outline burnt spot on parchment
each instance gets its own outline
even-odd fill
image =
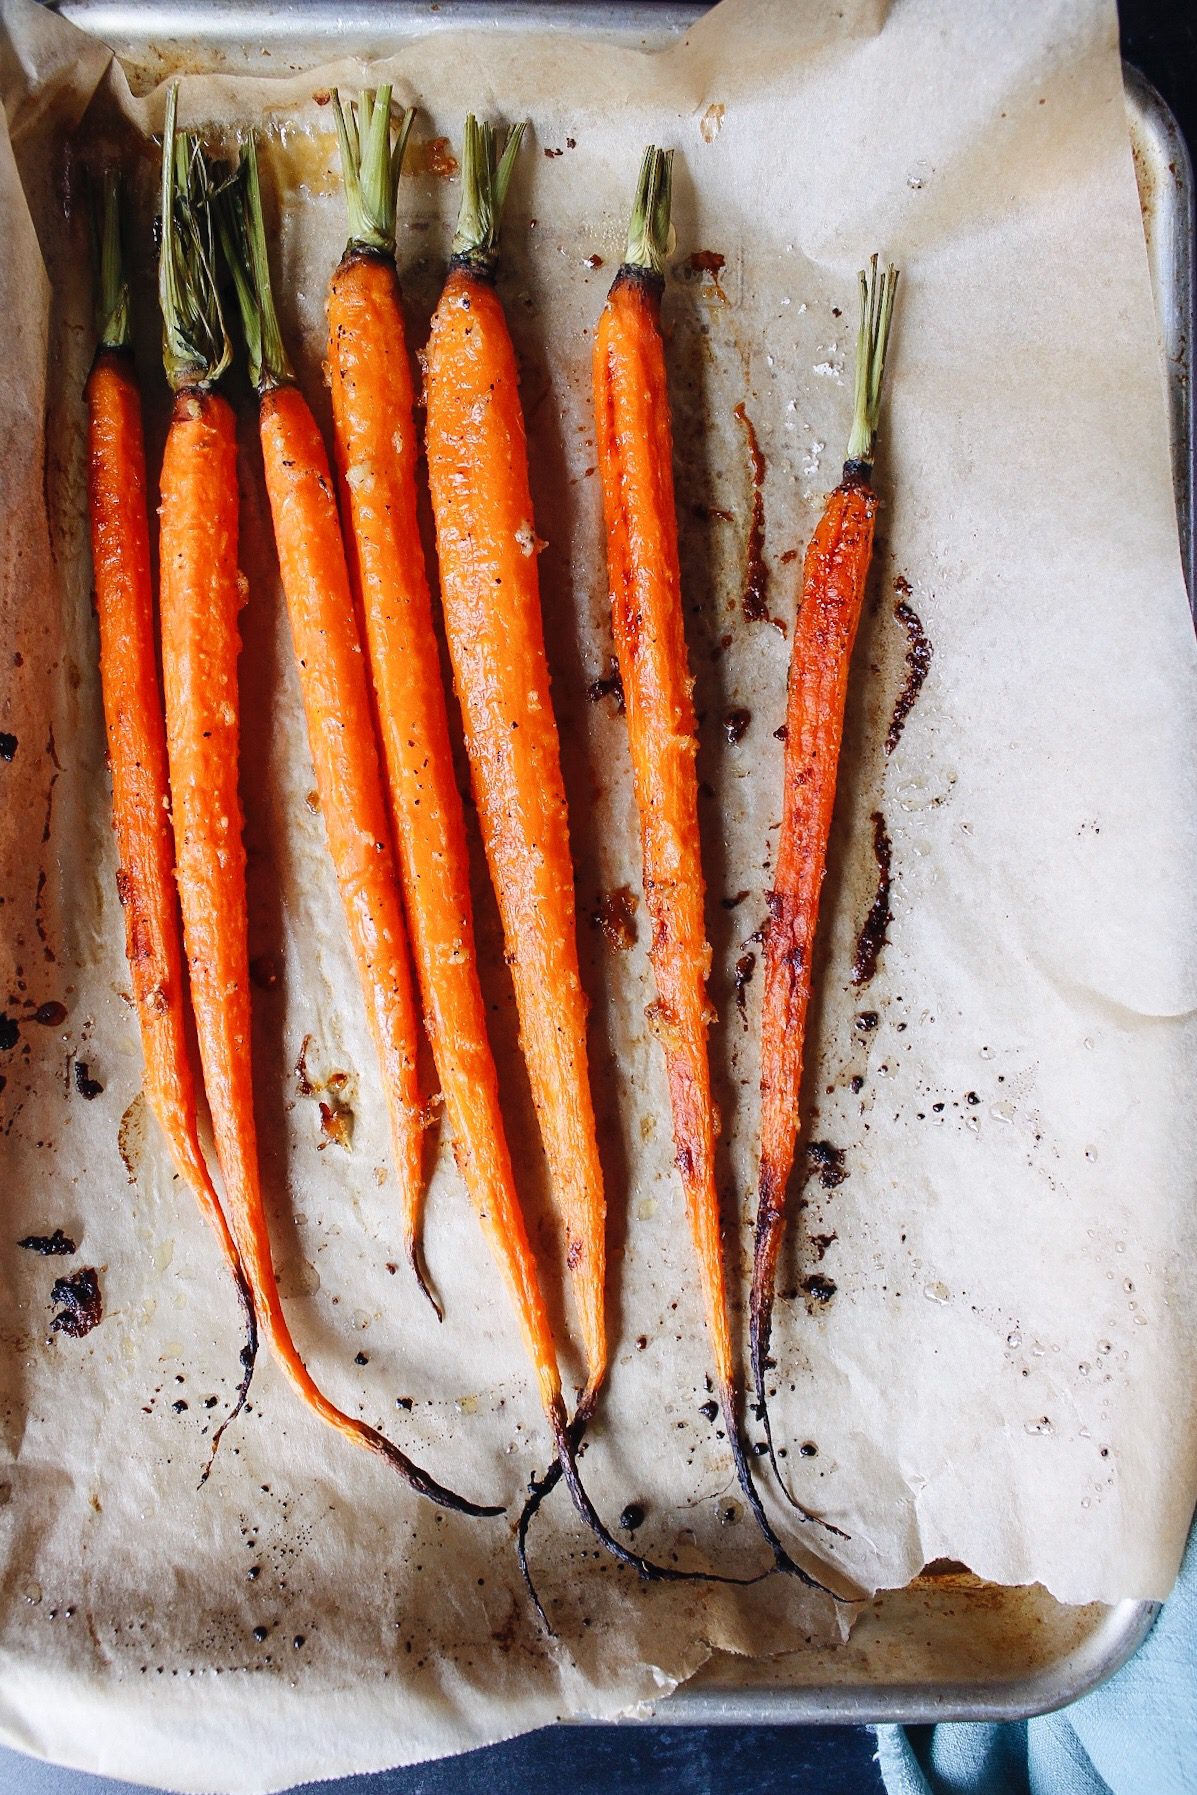
[[[892,845],[883,814],[875,810],[872,814],[873,843],[878,875],[877,886],[872,903],[858,934],[851,975],[852,984],[860,988],[870,982],[877,970],[880,954],[886,943],[891,916],[891,887]]]
[[[29,1235],[18,1241],[18,1247],[42,1256],[71,1256],[77,1251],[77,1244],[59,1228],[49,1235]]]
[[[51,1303],[60,1309],[51,1322],[52,1330],[76,1339],[85,1337],[103,1319],[103,1305],[98,1273],[95,1268],[84,1268],[69,1277],[56,1280],[51,1291]]]

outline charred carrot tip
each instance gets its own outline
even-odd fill
[[[249,1285],[243,1273],[239,1269],[235,1275],[236,1288],[242,1309],[245,1326],[245,1339],[239,1356],[243,1374],[236,1390],[234,1405],[214,1432],[208,1456],[197,1487],[202,1487],[207,1481],[223,1434],[244,1408],[255,1368],[259,1342],[257,1320]]]
[[[362,1441],[396,1470],[413,1490],[448,1510],[475,1518],[491,1518],[504,1514],[505,1506],[478,1504],[447,1489],[413,1462],[396,1446],[383,1435],[363,1424]]]
[[[735,1390],[729,1389],[720,1392],[720,1404],[738,1480],[742,1491],[758,1526],[772,1550],[776,1569],[785,1574],[794,1576],[808,1588],[825,1594],[838,1603],[849,1602],[856,1598],[841,1595],[796,1561],[784,1546],[766,1514],[749,1465],[738,1413],[739,1404]]]
[[[406,1243],[406,1255],[418,1288],[429,1304],[439,1322],[444,1322],[444,1312],[443,1305],[431,1286],[421,1241],[414,1235],[409,1237]]]
[[[523,1579],[538,1615],[551,1636],[555,1634],[536,1589],[529,1566],[527,1549],[529,1529],[538,1510],[559,1482],[564,1479],[576,1509],[605,1550],[625,1567],[635,1570],[642,1582],[699,1582],[751,1587],[773,1574],[772,1570],[741,1576],[702,1570],[684,1570],[674,1566],[663,1566],[627,1548],[612,1535],[597,1512],[580,1478],[576,1460],[589,1417],[579,1412],[567,1426],[561,1413],[556,1430],[557,1460],[540,1479],[532,1479],[517,1531],[517,1555]]]

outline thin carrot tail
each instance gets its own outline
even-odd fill
[[[711,1571],[683,1570],[673,1566],[663,1566],[634,1552],[613,1536],[599,1515],[583,1485],[577,1467],[577,1456],[590,1416],[579,1408],[572,1421],[567,1423],[563,1404],[558,1403],[550,1418],[558,1457],[542,1478],[530,1481],[528,1498],[517,1531],[517,1555],[525,1584],[542,1623],[551,1636],[555,1635],[533,1581],[527,1558],[527,1538],[532,1519],[558,1482],[564,1479],[577,1511],[606,1551],[625,1567],[635,1570],[643,1582],[710,1582],[743,1587],[752,1586],[773,1573],[768,1571],[742,1577]]]
[[[816,1523],[835,1536],[846,1540],[850,1535],[811,1511],[793,1495],[779,1463],[768,1405],[766,1373],[770,1365],[770,1346],[778,1261],[784,1230],[784,1204],[778,1200],[776,1175],[767,1165],[762,1165],[757,1212],[754,1227],[753,1271],[750,1300],[750,1361],[754,1394],[754,1415],[763,1425],[768,1456],[778,1486],[788,1503],[806,1520]]]
[[[208,1456],[197,1487],[202,1488],[207,1481],[223,1434],[244,1408],[255,1369],[259,1340],[256,1312],[248,1282],[243,1271],[239,1267],[234,1275],[236,1289],[242,1310],[245,1327],[245,1339],[239,1357],[243,1374],[237,1388],[235,1404],[217,1428],[213,1436]]]
[[[428,1271],[424,1251],[420,1216],[414,1213],[410,1218],[410,1225],[405,1237],[405,1254],[418,1288],[429,1304],[439,1322],[444,1322],[444,1309],[442,1301],[432,1285]]]
[[[259,1291],[259,1304],[268,1334],[282,1366],[305,1403],[334,1430],[383,1459],[415,1491],[448,1510],[474,1517],[493,1517],[505,1512],[502,1505],[479,1504],[446,1488],[368,1422],[345,1413],[320,1389],[302,1360],[288,1324],[271,1267],[260,1260],[256,1274]]]
[[[362,1442],[381,1457],[401,1475],[412,1489],[447,1510],[476,1518],[497,1517],[505,1512],[504,1505],[488,1505],[476,1503],[447,1489],[411,1460],[395,1445],[383,1435],[363,1424]]]
[[[759,1529],[772,1550],[777,1571],[797,1577],[806,1587],[828,1595],[837,1603],[850,1602],[859,1598],[841,1594],[807,1570],[792,1557],[781,1541],[766,1514],[749,1465],[739,1415],[738,1393],[732,1386],[720,1390],[720,1405],[737,1476],[741,1489]],[[846,1538],[838,1529],[829,1526],[829,1531]],[[817,1516],[809,1515],[808,1519],[817,1520]]]

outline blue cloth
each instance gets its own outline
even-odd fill
[[[878,1760],[888,1795],[1197,1795],[1197,1527],[1195,1523],[1176,1588],[1137,1654],[1103,1686],[1061,1711],[1015,1724],[949,1723],[924,1727],[878,1726]]]

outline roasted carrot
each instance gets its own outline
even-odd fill
[[[738,1390],[715,1175],[716,1112],[710,1085],[707,1034],[713,1013],[706,990],[712,955],[706,938],[696,779],[696,724],[684,629],[672,459],[672,433],[660,312],[670,231],[672,153],[650,147],[643,158],[624,264],[617,274],[599,322],[594,349],[594,394],[598,462],[603,494],[614,643],[624,692],[635,798],[639,815],[646,906],[653,926],[649,953],[657,992],[647,1017],[664,1053],[671,1102],[675,1156],[694,1240],[720,1408],[740,1485],[780,1567],[815,1584],[815,1580],[789,1557],[764,1513],[746,1458],[740,1427]]]
[[[877,498],[871,482],[883,375],[897,275],[893,268],[879,275],[875,256],[868,275],[860,274],[860,318],[856,355],[854,416],[841,483],[830,496],[806,553],[791,652],[785,732],[783,810],[764,947],[765,963],[762,1009],[760,1158],[750,1313],[750,1356],[756,1400],[777,1482],[797,1508],[777,1462],[768,1410],[766,1386],[777,1263],[783,1233],[786,1195],[797,1140],[805,1034],[819,903],[833,810],[851,658],[871,559]]]
[[[141,397],[133,359],[127,283],[122,258],[119,178],[112,169],[105,174],[99,236],[98,347],[86,387],[89,439],[89,509],[102,690],[113,795],[113,823],[118,855],[117,890],[124,913],[126,950],[143,1050],[145,1095],[170,1147],[176,1165],[215,1233],[241,1303],[246,1333],[235,1405],[213,1436],[205,1480],[222,1432],[245,1402],[258,1346],[255,1310],[239,1254],[199,1141],[195,1074],[186,1033],[186,1001],[169,811],[165,726],[156,657]]]
[[[543,1370],[556,1359],[518,1206],[478,973],[463,812],[455,774],[417,507],[418,440],[394,249],[395,207],[408,115],[392,144],[389,87],[345,112],[334,94],[350,219],[350,240],[328,290],[329,365],[337,453],[351,565],[360,595],[388,778],[391,812],[427,1029],[462,1172],[480,1213],[497,1226],[498,1240],[513,1242],[508,1268],[532,1357],[542,1366],[542,1396],[551,1402],[559,1387]]]
[[[484,839],[513,972],[523,1044],[557,1197],[564,1215],[574,1273],[587,1266],[578,1287],[583,1315],[590,1304],[588,1384],[571,1422],[562,1399],[558,1361],[504,1146],[496,1153],[497,1110],[491,1111],[490,1061],[474,996],[455,999],[443,1022],[464,1021],[467,1047],[487,1067],[485,1112],[479,1106],[457,1123],[468,1183],[514,1298],[552,1433],[556,1462],[548,1478],[535,1482],[516,1538],[521,1569],[543,1620],[526,1558],[527,1523],[549,1489],[563,1476],[576,1508],[608,1552],[647,1580],[687,1581],[708,1575],[659,1566],[629,1550],[604,1526],[580,1480],[575,1457],[607,1359],[602,1305],[603,1203],[586,1066],[584,1001],[577,970],[572,873],[556,729],[551,710],[535,569],[536,544],[514,353],[493,281],[501,213],[523,127],[513,129],[501,156],[494,131],[466,120],[462,204],[449,274],[435,315],[426,364],[427,451],[447,632]],[[460,860],[454,890],[465,893],[465,869]]]
[[[469,118],[465,130],[462,203],[449,273],[434,316],[427,354],[427,455],[446,631],[483,841],[501,916],[526,1062],[587,1355],[587,1380],[580,1407],[588,1414],[607,1367],[605,1311],[605,1202],[589,1079],[586,1033],[587,1006],[579,975],[574,884],[566,801],[544,640],[526,440],[514,351],[494,279],[500,218],[522,126],[512,130],[500,159],[495,133]]]
[[[417,1066],[418,1016],[407,934],[372,714],[369,686],[330,470],[320,432],[291,370],[275,317],[262,223],[256,152],[251,138],[242,159],[238,189],[232,190],[233,268],[250,350],[250,375],[259,396],[260,437],[275,539],[307,723],[307,731],[328,843],[382,1075],[400,1189],[404,1246],[419,1287],[441,1315],[424,1274],[419,1242],[423,1191],[422,1152],[425,1111],[421,1102]]]
[[[200,1053],[230,1215],[262,1324],[284,1369],[309,1407],[336,1430],[386,1459],[412,1487],[448,1508],[489,1514],[443,1488],[372,1427],[338,1409],[314,1383],[290,1334],[275,1278],[261,1188],[253,1105],[245,866],[239,793],[238,616],[245,590],[237,565],[238,499],[235,417],[226,400],[212,389],[231,357],[215,276],[215,229],[211,215],[212,177],[197,141],[175,132],[177,89],[170,89],[164,140],[160,281],[166,372],[176,397],[161,473],[161,625],[168,749],[180,899]]]

